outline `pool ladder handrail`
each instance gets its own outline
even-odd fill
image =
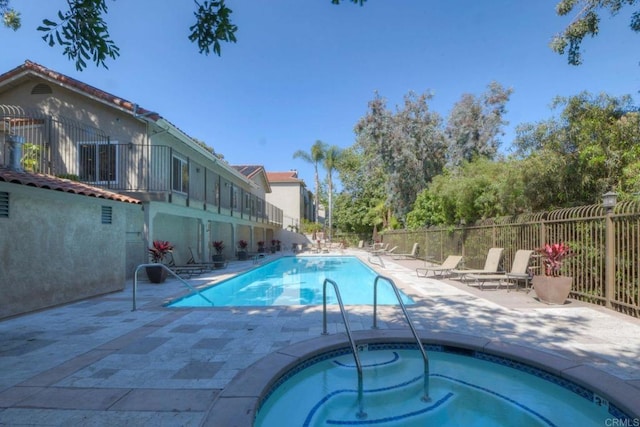
[[[188,288],[199,295],[213,306],[215,305],[212,301],[207,298],[197,289],[192,286],[188,283],[176,273],[164,264],[158,263],[150,263],[138,265],[134,273],[133,289],[132,296],[133,302],[132,311],[136,311],[136,299],[137,289],[138,273],[141,268],[146,267],[155,267],[159,266],[163,268],[174,277],[184,284]]]
[[[358,402],[358,412],[356,415],[358,419],[365,419],[367,415],[363,408],[363,374],[362,367],[355,342],[352,336],[347,316],[338,287],[337,283],[330,279],[325,278],[323,285],[323,335],[328,335],[327,329],[326,290],[327,283],[330,283],[334,289],[340,309],[347,336],[354,356],[358,377],[358,394],[357,398]]]
[[[373,325],[372,329],[378,329],[377,322],[377,286],[380,279],[386,280],[391,286],[395,294],[410,329],[415,339],[423,359],[424,369],[424,381],[423,390],[424,394],[422,398],[423,401],[428,402],[431,400],[429,393],[429,360],[426,352],[406,309],[396,285],[395,284],[392,279],[378,274],[374,281]]]

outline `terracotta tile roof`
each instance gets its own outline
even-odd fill
[[[70,77],[28,60],[25,63],[3,74],[0,74],[0,82],[6,81],[30,71],[47,79],[56,81],[66,86],[76,89],[96,98],[124,109],[130,111],[135,114],[143,115],[154,121],[160,120],[161,116],[157,113],[144,109],[129,101],[116,96]]]
[[[297,171],[292,170],[285,172],[267,172],[267,177],[270,183],[274,183],[297,182],[299,183],[304,181],[300,180],[297,175]]]
[[[135,204],[141,204],[140,200],[79,182],[64,179],[49,175],[39,174],[24,172],[19,172],[6,168],[0,168],[0,181],[52,190],[105,199]]]

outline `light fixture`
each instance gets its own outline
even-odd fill
[[[610,210],[614,208],[616,204],[617,200],[617,195],[615,192],[609,191],[602,196],[602,204],[605,209]]]

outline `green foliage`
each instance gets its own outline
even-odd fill
[[[29,143],[24,143],[22,149],[23,157],[22,155],[21,163],[24,169],[29,172],[36,173],[40,172],[41,146],[35,144]]]
[[[221,50],[220,41],[227,42],[237,42],[235,35],[238,26],[231,24],[230,17],[232,10],[227,8],[224,0],[214,1],[205,0],[203,4],[195,2],[198,8],[194,14],[196,18],[196,23],[189,28],[191,32],[189,36],[190,41],[196,41],[200,52],[208,55],[213,44],[213,52],[219,56],[221,55]]]
[[[0,0],[0,13],[2,13],[4,26],[11,29],[15,31],[21,27],[21,20],[20,13],[9,7],[9,0]]]
[[[106,23],[102,16],[108,12],[106,0],[75,0],[69,2],[70,10],[64,13],[58,12],[58,22],[44,18],[42,25],[36,29],[44,33],[43,39],[51,46],[57,44],[64,47],[63,53],[71,60],[75,61],[76,69],[80,71],[87,67],[86,60],[91,60],[97,65],[101,65],[107,68],[105,61],[108,57],[115,59],[119,54],[119,49],[109,35]]]
[[[556,6],[556,13],[561,16],[567,15],[573,11],[579,5],[579,11],[569,25],[552,39],[550,46],[554,51],[562,55],[567,53],[567,59],[569,64],[574,65],[580,65],[582,62],[582,57],[580,49],[583,39],[587,36],[595,36],[599,33],[600,12],[608,10],[611,15],[615,15],[626,5],[632,6],[638,2],[635,0],[561,0]],[[640,31],[640,12],[637,11],[633,13],[630,24],[631,29],[636,32]]]
[[[503,134],[502,127],[508,124],[503,118],[506,113],[506,106],[513,89],[505,89],[498,82],[493,82],[488,85],[487,91],[479,97],[469,94],[463,94],[460,101],[455,104],[447,120],[445,131],[447,146],[448,165],[458,166],[462,161],[470,161],[480,156],[492,159],[496,156],[500,143],[499,137]]]
[[[307,234],[311,234],[322,231],[323,225],[316,222],[310,221],[306,219],[302,219],[302,233]]]
[[[109,57],[113,59],[119,56],[119,49],[110,38],[107,25],[102,16],[108,13],[106,0],[66,0],[70,10],[64,13],[59,11],[56,20],[44,19],[38,30],[44,33],[43,40],[52,47],[57,44],[64,48],[63,53],[71,60],[75,62],[76,69],[80,71],[87,67],[87,59],[108,69],[105,60]],[[231,18],[232,10],[227,7],[224,0],[206,0],[201,4],[194,0],[197,8],[194,14],[196,21],[190,28],[189,40],[197,43],[200,53],[208,54],[212,51],[220,57],[221,53],[221,42],[236,42],[237,26],[233,24]],[[3,16],[4,26],[16,30],[21,26],[20,13],[10,7],[11,0],[0,0],[0,12]],[[363,5],[366,0],[351,0],[352,3]],[[332,0],[332,4],[340,5],[340,0]]]
[[[419,195],[412,211],[408,216],[408,224],[413,228],[435,225],[456,225],[463,221],[470,223],[480,219],[517,214],[527,210],[528,206],[524,197],[524,189],[522,177],[522,162],[518,160],[509,160],[495,162],[485,158],[479,158],[471,162],[465,162],[460,167],[449,169],[442,174],[434,178],[428,188]]]
[[[433,98],[428,92],[420,95],[411,92],[405,95],[403,108],[397,108],[395,114],[386,108],[386,101],[377,94],[373,100],[369,102],[369,111],[358,123],[355,128],[357,138],[356,145],[361,149],[368,161],[380,168],[386,199],[386,203],[396,217],[404,219],[410,210],[416,195],[425,188],[428,182],[443,169],[445,153],[444,139],[441,127],[442,120],[438,114],[429,110],[428,102]]]
[[[616,190],[623,199],[640,190],[637,173],[640,168],[640,115],[627,96],[615,98],[604,94],[594,96],[586,92],[570,98],[556,98],[554,107],[563,107],[560,116],[537,124],[520,125],[515,143],[518,155],[526,160],[524,177],[527,196],[531,202],[532,208],[564,207],[599,202],[601,195],[610,190]],[[542,195],[541,188],[546,189]]]
[[[318,167],[320,163],[324,160],[327,147],[325,143],[317,139],[308,153],[303,150],[298,150],[293,154],[293,158],[299,158],[314,165],[314,177],[315,183],[314,202],[316,209],[319,205],[320,189],[320,183]],[[315,219],[317,223],[317,213]]]

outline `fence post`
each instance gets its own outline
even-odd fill
[[[613,214],[616,203],[616,194],[612,192],[607,192],[603,197],[603,207],[606,209],[605,222],[605,304],[606,308],[612,308],[612,301],[614,297],[615,273],[614,231]]]

